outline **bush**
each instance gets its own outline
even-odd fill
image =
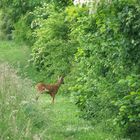
[[[27,19],[32,18],[29,14],[36,8],[39,6],[42,7],[39,9],[43,10],[42,9],[44,10],[43,6],[44,8],[46,4],[46,3],[53,6],[54,7],[56,11],[60,11],[64,10],[66,6],[71,5],[72,5],[72,0],[51,1],[51,0],[34,0],[23,1],[25,2],[18,0],[10,0],[12,1],[5,0],[1,0],[0,7],[2,10],[2,19],[3,23],[2,27],[2,31],[5,35],[10,34],[10,36],[13,30],[14,30],[15,33],[14,36],[15,37],[20,41],[27,41],[29,44],[30,42],[28,37],[31,36],[28,34],[32,34],[30,32],[30,26],[31,22],[27,22]],[[42,12],[41,14],[43,15],[44,13]],[[18,26],[21,24],[23,26]],[[32,40],[31,43],[33,43]],[[24,31],[25,33],[22,32]],[[25,18],[25,22],[24,20]],[[27,38],[26,36],[27,34]],[[49,12],[49,9],[48,10]]]
[[[11,1],[6,0],[2,0],[1,2],[2,16],[2,31],[5,35],[5,36],[9,35],[11,36],[12,31],[15,29],[14,26],[18,22],[22,23],[18,20],[23,20],[20,18],[24,17],[24,15],[28,12],[32,11],[35,7],[41,4],[40,0],[38,0],[32,1],[32,0],[21,2],[23,1],[17,0],[9,0]],[[30,27],[30,24],[27,24],[27,25],[22,25],[19,30],[19,28],[18,24],[18,29],[17,33],[22,33],[18,31],[24,31],[23,30],[25,29],[25,26],[27,27],[28,26]],[[28,32],[27,30],[26,28],[26,32]],[[21,29],[22,27],[24,28],[22,29]],[[22,37],[22,34],[21,35]],[[24,38],[25,40],[25,37]]]
[[[115,104],[119,107],[119,111],[118,116],[116,120],[117,121],[118,121],[121,126],[127,130],[127,133],[134,133],[139,131],[140,129],[140,108],[139,110],[140,102],[140,93],[138,92],[131,92],[131,93],[125,96],[119,101]]]
[[[94,15],[88,15],[78,18],[70,35],[77,41],[79,45],[79,49],[75,55],[74,63],[74,67],[70,74],[68,78],[69,82],[67,86],[69,88],[64,92],[69,92],[73,94],[72,96],[75,100],[75,102],[79,107],[82,111],[83,116],[88,119],[94,119],[96,123],[102,120],[110,121],[113,125],[113,119],[118,117],[120,113],[117,109],[124,105],[122,103],[121,106],[114,106],[111,101],[118,102],[125,99],[129,93],[133,92],[137,92],[139,89],[139,81],[137,80],[139,76],[139,47],[137,46],[139,43],[138,35],[139,25],[139,19],[137,14],[139,13],[139,4],[135,1],[124,1],[119,0],[108,3],[100,2]],[[132,126],[128,119],[124,119],[128,129],[125,129],[126,133],[127,131]],[[133,127],[138,133],[139,124],[137,123],[133,123]],[[118,123],[121,123],[125,115],[128,116],[128,114],[121,115],[122,118],[118,120]],[[128,103],[135,99],[131,96]],[[138,111],[135,115],[136,118],[140,118],[138,116],[139,112]],[[133,86],[127,83],[134,81]],[[126,104],[126,109],[130,108],[130,106]],[[136,78],[130,78],[134,74]],[[133,103],[134,106],[139,106],[133,102]],[[123,83],[123,79],[128,79]],[[135,112],[134,108],[131,108]]]
[[[28,19],[32,17],[30,16],[26,16],[25,14],[24,18],[22,15],[21,18],[18,20],[19,21],[14,24],[14,29],[12,33],[13,39],[17,42],[23,42],[29,44],[33,44],[34,40],[34,39],[32,35],[32,31],[30,26],[28,26],[32,23],[30,21],[28,24]]]
[[[37,39],[35,43],[34,44],[32,54],[32,60],[38,71],[43,71],[45,76],[44,79],[48,79],[46,77],[54,76],[55,74],[55,77],[59,75],[65,75],[69,72],[73,57],[76,50],[75,43],[70,40],[69,39],[69,33],[70,31],[68,22],[65,20],[65,16],[64,13],[55,13],[54,11],[54,13],[50,15],[47,19],[43,19],[41,23],[40,24],[42,25],[35,30],[36,39]]]

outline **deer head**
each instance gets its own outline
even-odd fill
[[[60,85],[63,84],[64,84],[64,77],[62,76],[58,76],[58,81],[57,81]]]

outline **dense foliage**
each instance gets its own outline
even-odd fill
[[[111,117],[112,117],[114,124],[118,123],[130,134],[139,131],[140,123],[139,114],[140,112],[138,108],[140,102],[139,97],[139,56],[139,36],[137,31],[139,30],[139,8],[138,3],[131,1],[132,2],[124,1],[116,1],[118,2],[106,3],[100,3],[97,9],[96,14],[87,16],[79,19],[77,25],[73,31],[74,38],[77,39],[80,45],[76,54],[75,55],[75,68],[71,71],[69,81],[73,81],[68,85],[68,91],[74,95],[74,99],[76,96],[76,104],[83,110],[85,118],[96,118],[96,120],[100,121],[104,119],[109,122]],[[136,95],[128,95],[134,92]]]
[[[43,82],[48,78],[53,78],[52,79],[58,75],[65,75],[65,87],[62,91],[71,95],[77,105],[81,110],[82,117],[93,120],[94,123],[106,121],[105,125],[108,126],[109,131],[114,131],[117,125],[121,128],[123,133],[131,135],[140,131],[140,70],[140,46],[139,34],[140,26],[140,5],[138,0],[118,0],[110,1],[102,0],[96,5],[96,9],[89,9],[86,5],[80,6],[74,6],[71,1],[61,0],[63,1],[51,1],[41,4],[32,4],[33,8],[26,9],[26,12],[19,12],[15,19],[14,24],[15,28],[14,32],[15,38],[20,38],[24,40],[28,40],[32,44],[32,57],[30,61],[35,65],[37,70],[41,72],[44,76]],[[7,22],[6,26],[10,29],[10,27]],[[10,19],[14,19],[12,16]]]
[[[20,20],[24,21],[23,22],[21,25],[21,28],[17,27],[17,30],[19,30],[23,31],[23,26],[24,27],[28,27],[22,24],[26,23],[25,22],[22,18],[22,16],[26,14],[26,13],[31,11],[33,10],[35,6],[40,5],[40,0],[33,0],[35,1],[31,0],[26,1],[14,0],[1,0],[0,6],[2,9],[2,25],[1,29],[3,30],[4,34],[6,34],[7,38],[11,39],[12,38],[11,34],[14,29],[16,25],[14,24],[17,24],[19,21],[21,24]],[[27,28],[24,28],[25,29]]]

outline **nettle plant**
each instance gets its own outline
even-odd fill
[[[116,104],[119,108],[119,112],[117,118],[114,120],[117,122],[124,128],[127,129],[128,134],[129,133],[131,132],[132,133],[136,132],[140,130],[140,107],[139,109],[140,105],[140,92],[130,92],[128,95],[124,96],[121,100],[116,103]]]

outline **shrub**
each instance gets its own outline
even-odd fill
[[[17,42],[23,42],[29,44],[33,44],[34,40],[33,36],[32,35],[32,31],[30,26],[28,26],[32,23],[30,21],[28,24],[28,21],[29,17],[32,17],[30,16],[26,16],[27,15],[23,16],[20,16],[22,17],[18,20],[19,21],[14,24],[14,29],[12,33],[13,37],[13,39]]]
[[[120,85],[125,87],[124,88],[128,89],[128,94],[127,94],[120,99],[115,102],[113,102],[114,104],[118,109],[118,111],[117,118],[115,118],[115,122],[119,123],[119,124],[122,128],[126,130],[126,134],[131,134],[129,135],[136,133],[140,130],[140,120],[139,116],[140,112],[139,108],[140,102],[139,86],[139,76],[135,75],[130,75],[132,76],[129,76],[125,79],[119,81],[119,84],[122,84]]]
[[[113,125],[113,120],[119,113],[122,118],[118,122],[120,124],[124,116],[128,117],[128,114],[121,115],[117,109],[124,105],[122,103],[121,106],[114,106],[111,101],[117,102],[124,101],[128,94],[132,92],[137,92],[139,89],[139,81],[137,80],[139,76],[139,46],[138,48],[139,40],[139,36],[137,31],[139,30],[139,20],[138,16],[139,10],[138,2],[132,1],[119,0],[107,3],[101,1],[98,6],[96,12],[92,15],[88,15],[78,18],[73,27],[71,31],[71,36],[77,41],[79,45],[79,49],[75,55],[74,63],[74,67],[69,76],[68,79],[69,84],[67,85],[68,89],[64,92],[69,92],[73,94],[72,96],[75,100],[75,102],[83,112],[82,114],[85,118],[89,119],[93,119],[97,122],[103,120],[110,121]],[[138,133],[139,124],[137,123],[133,123],[133,127]],[[125,119],[125,123],[127,124],[127,128],[131,128],[131,123],[129,123],[129,119]],[[127,83],[134,80],[133,87]],[[139,119],[139,112],[136,112],[135,117]],[[127,104],[126,110],[131,107]],[[138,106],[134,100],[133,105]],[[135,78],[130,78],[134,73]],[[123,79],[128,79],[124,82],[123,84]],[[129,97],[135,100],[133,96]],[[127,103],[131,102],[130,98]],[[135,112],[134,108],[131,108]],[[127,133],[127,129],[125,130]]]
[[[32,11],[34,8],[35,7],[41,4],[40,0],[38,0],[32,1],[32,0],[21,2],[23,1],[17,0],[9,0],[11,1],[5,0],[1,0],[2,17],[3,24],[2,27],[2,31],[5,35],[9,35],[9,34],[11,35],[13,29],[14,31],[14,25],[19,21],[21,23],[19,20],[22,20],[20,19],[23,15],[24,18],[24,15],[28,12]],[[20,28],[20,30],[21,31],[23,31],[24,27],[25,27],[25,25],[23,26],[23,24]],[[26,26],[31,26],[28,24],[27,24]],[[19,30],[19,26],[17,25],[18,26],[18,30]],[[22,26],[23,28],[23,30],[22,28],[21,30]],[[20,33],[21,33],[21,32],[18,32]],[[24,38],[25,40],[25,37]]]
[[[46,79],[48,79],[46,77],[49,77],[55,75],[55,77],[59,75],[65,75],[69,72],[72,61],[76,47],[75,46],[75,42],[69,40],[69,33],[70,31],[68,22],[65,20],[65,16],[64,13],[55,13],[54,11],[54,13],[50,15],[47,19],[41,20],[43,21],[39,24],[43,25],[41,27],[36,29],[35,31],[36,39],[37,39],[33,47],[32,56],[32,60],[34,64],[39,71],[43,71]]]
[[[140,128],[140,111],[139,107],[140,103],[140,93],[138,92],[131,92],[130,94],[123,97],[122,100],[118,101],[117,104],[119,107],[118,119],[117,119],[122,126],[127,128],[129,132],[133,133],[134,132],[138,131]]]

